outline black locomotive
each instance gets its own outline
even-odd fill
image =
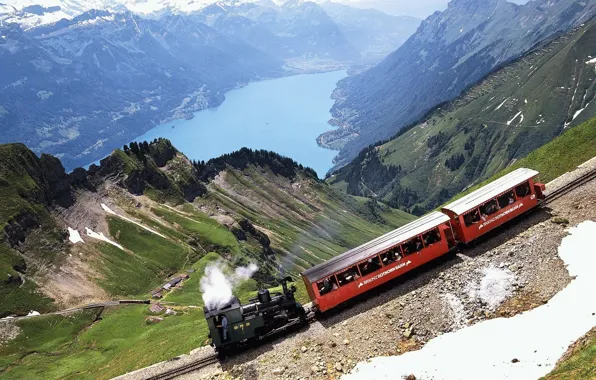
[[[250,300],[248,304],[242,305],[235,296],[227,305],[215,310],[208,310],[205,306],[204,311],[210,333],[209,336],[217,352],[221,354],[248,343],[261,340],[276,333],[287,329],[293,326],[297,327],[301,326],[307,322],[307,316],[304,307],[295,300],[294,294],[296,290],[294,284],[288,289],[288,282],[293,282],[290,277],[279,279],[284,293],[275,292],[271,293],[266,289],[258,291],[258,297]]]

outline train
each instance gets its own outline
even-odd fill
[[[289,327],[306,323],[306,313],[324,313],[374,288],[444,255],[471,244],[496,228],[539,206],[545,198],[545,185],[539,182],[537,171],[525,168],[520,168],[408,224],[304,271],[301,276],[311,301],[306,310],[294,298],[295,286],[288,290],[286,284],[291,278],[284,279],[283,285],[284,293],[269,298],[267,291],[261,291],[258,298],[244,307],[236,300],[222,310],[210,311],[205,314],[210,328],[213,344],[217,350],[225,350],[230,344],[261,339]],[[228,342],[220,341],[221,329],[214,318],[222,313],[228,316],[228,329],[231,333]]]
[[[282,292],[271,292],[267,289],[259,290],[257,296],[244,305],[235,297],[226,304],[214,309],[204,308],[204,312],[212,345],[221,356],[255,341],[260,341],[279,332],[288,330],[294,327],[298,328],[307,323],[307,311],[295,298],[296,286],[288,284],[293,281],[291,277],[286,277],[278,280],[282,287]]]

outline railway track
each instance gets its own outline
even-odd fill
[[[595,169],[588,172],[567,184],[547,195],[546,199],[543,203],[548,204],[557,199],[577,188],[595,179],[596,179],[596,169]]]
[[[174,379],[179,376],[193,372],[218,362],[218,358],[217,355],[212,355],[177,368],[175,368],[157,375],[147,378],[147,380],[165,380]]]

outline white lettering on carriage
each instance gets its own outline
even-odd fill
[[[359,283],[358,288],[362,288],[361,287],[379,279],[393,272],[402,268],[406,267],[411,264],[411,260],[406,261],[408,262],[402,263],[379,274],[364,281]]]
[[[489,220],[483,223],[479,226],[479,230],[488,225],[491,224],[505,216],[523,207],[523,203],[519,204]]]

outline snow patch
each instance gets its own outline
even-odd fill
[[[86,232],[87,236],[88,236],[95,239],[100,240],[115,246],[122,250],[125,250],[124,247],[117,243],[108,239],[103,233],[97,233],[91,230],[90,228],[86,227]]]
[[[83,243],[85,243],[84,242],[80,235],[79,231],[76,230],[71,228],[72,227],[68,227],[69,237],[70,242],[74,244],[79,243],[77,242]]]
[[[487,305],[490,310],[494,310],[506,299],[510,296],[513,290],[513,284],[515,277],[511,271],[490,266],[481,270],[482,276],[478,283],[469,283],[466,290],[470,297],[480,299],[483,303]]]
[[[165,236],[154,230],[131,219],[116,213],[112,210],[106,205],[102,203],[101,206],[106,213],[116,216],[120,218],[136,225],[148,231],[165,239],[167,239],[166,236]]]
[[[567,287],[553,297],[547,304],[510,318],[491,319],[433,339],[420,350],[406,353],[396,357],[379,357],[360,364],[344,379],[397,379],[413,373],[417,379],[456,379],[463,380],[538,379],[551,371],[570,345],[596,325],[596,317],[592,314],[596,309],[596,298],[593,293],[596,288],[596,248],[593,243],[593,237],[596,233],[596,222],[587,221],[570,230],[570,235],[564,238],[558,250],[560,258],[566,263],[570,276],[575,276]]]
[[[35,311],[31,310],[33,311],[31,311],[26,315],[29,316],[39,316],[40,314],[39,312]]]
[[[467,317],[466,319],[464,304],[458,297],[451,293],[447,293],[442,296],[443,300],[444,300],[447,307],[446,312],[452,316],[453,320],[452,325],[455,329],[459,329],[467,325]]]
[[[495,111],[499,110],[507,101],[509,98],[506,98],[499,106],[495,108]]]
[[[512,119],[507,122],[508,127],[515,119],[517,119],[522,113],[522,111],[519,111]],[[523,122],[523,118],[522,116],[522,120]]]

